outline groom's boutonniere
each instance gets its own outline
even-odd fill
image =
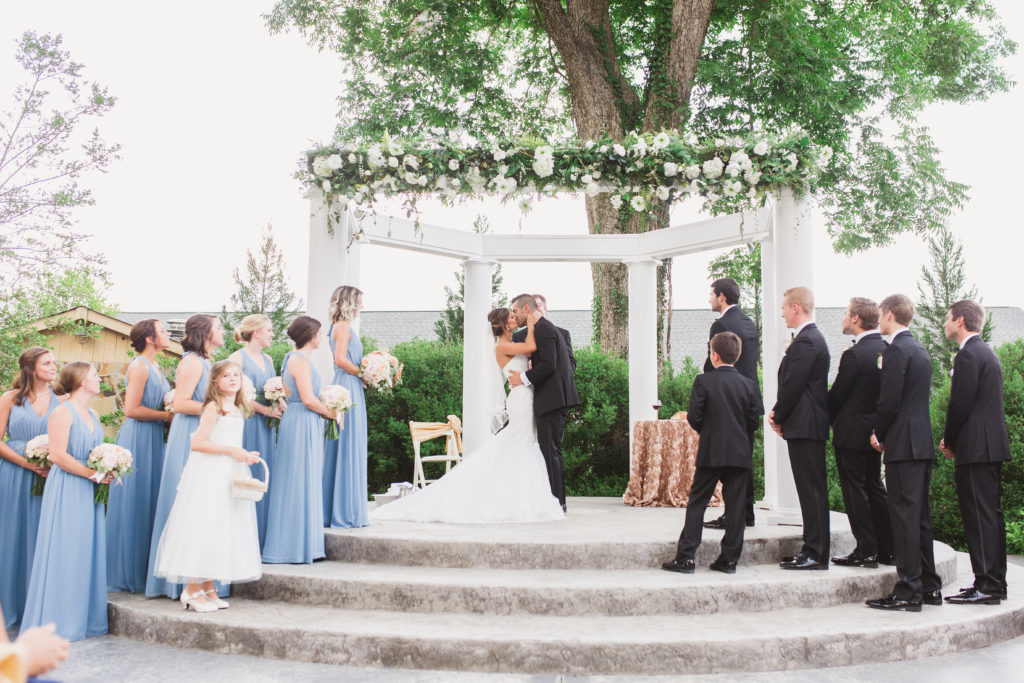
[[[883,366],[883,353],[878,353],[877,358],[877,366],[879,370],[881,370]]]

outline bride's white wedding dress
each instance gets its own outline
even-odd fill
[[[533,410],[533,387],[518,386],[512,388],[507,398],[509,425],[472,452],[465,455],[462,461],[441,478],[428,486],[371,511],[370,522],[389,521],[439,522],[460,523],[533,522],[565,519],[558,499],[552,495],[544,459],[537,441]],[[525,372],[529,365],[525,355],[517,355],[501,369],[506,379],[511,371]]]

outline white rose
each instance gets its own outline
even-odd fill
[[[497,147],[492,150],[492,155],[495,161],[499,162],[503,160],[507,157],[507,152],[503,150],[499,147]]]
[[[403,166],[414,169],[418,169],[419,165],[419,159],[413,155],[406,155],[402,160]]]
[[[616,210],[620,209],[623,201],[621,195],[613,195],[609,198],[612,205]]]
[[[757,192],[756,188],[752,187],[747,191],[747,193],[746,194],[748,198],[752,199],[756,198],[757,194]]]
[[[593,148],[596,144],[593,140],[589,140],[584,144],[585,149],[589,150],[593,149]]]
[[[457,159],[450,159],[448,163],[448,168],[453,171],[457,171],[461,165]]]
[[[582,183],[587,184],[587,183],[591,183],[593,181],[593,177],[589,174],[584,174],[580,179]]]
[[[330,169],[335,170],[340,169],[342,165],[342,157],[338,154],[331,154],[327,159],[327,165]]]
[[[674,177],[678,171],[678,167],[676,163],[672,162],[665,162],[663,169],[663,174],[667,177]]]
[[[602,153],[607,153],[610,149],[609,145],[605,144],[600,147],[599,150]]]
[[[744,151],[737,151],[732,154],[730,158],[730,162],[739,166],[744,169],[751,167],[752,163],[749,156]]]
[[[713,192],[709,192],[705,198],[708,204],[714,204],[719,199],[719,195]]]
[[[754,146],[753,151],[755,155],[764,156],[768,151],[768,143],[764,141],[760,141]]]
[[[422,186],[426,186],[428,182],[428,177],[424,174],[419,176],[417,180],[419,185]]]
[[[538,159],[532,164],[533,171],[541,178],[545,178],[551,176],[553,173],[553,161],[548,158],[544,158]]]
[[[443,190],[447,188],[448,178],[442,175],[437,177],[435,181],[436,187]]]
[[[660,150],[664,149],[668,146],[670,142],[670,138],[666,132],[662,131],[653,138],[652,143],[652,147],[656,150]]]
[[[390,156],[387,161],[389,167],[393,168],[397,168],[399,164],[399,160],[394,156]]]
[[[418,185],[418,178],[416,174],[410,171],[404,174],[404,179],[407,184],[412,185]]]
[[[643,156],[647,153],[648,147],[646,140],[642,137],[638,137],[635,144],[634,149],[638,156]]]
[[[714,143],[715,147],[720,148],[724,146],[725,144],[725,140],[720,138],[715,138]]]
[[[367,150],[367,162],[370,167],[374,169],[383,165],[384,159],[379,145],[374,144]]]
[[[670,189],[665,186],[659,186],[656,191],[656,194],[659,199],[663,201],[667,201],[670,195]]]
[[[451,181],[451,186],[456,189],[460,187],[462,181],[458,178],[453,178]]]
[[[638,212],[642,211],[646,208],[646,204],[642,195],[636,195],[631,198],[630,205],[633,210]]]
[[[740,166],[731,162],[725,168],[725,174],[731,177],[735,177],[739,175],[742,171]]]
[[[586,195],[590,197],[593,197],[600,193],[601,189],[597,183],[592,182],[588,182],[584,190]]]
[[[321,184],[322,190],[325,192],[330,192],[331,188],[331,184],[329,180],[323,180]]]
[[[356,163],[357,162],[357,158],[355,154],[354,153],[350,153],[347,158],[348,162],[352,164]]]
[[[744,172],[744,177],[747,182],[752,185],[756,185],[759,183],[762,174],[760,172],[750,169]]]
[[[327,165],[325,157],[315,157],[312,163],[312,168],[315,175],[322,177],[331,175],[331,170]]]
[[[688,179],[692,180],[700,176],[701,171],[699,166],[695,165],[689,165],[685,170],[685,174]]]
[[[791,153],[786,156],[786,160],[791,164],[789,170],[795,170],[798,164],[798,158],[795,153]]]
[[[626,156],[626,151],[623,145],[616,143],[612,148],[614,153],[619,156]]]
[[[707,178],[712,179],[717,178],[722,175],[724,164],[717,156],[708,160],[703,163],[702,168],[704,174]]]
[[[594,171],[593,174],[594,179],[596,180],[600,179],[602,175],[600,171]]]

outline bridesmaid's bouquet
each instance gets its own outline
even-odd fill
[[[286,393],[282,377],[276,376],[268,379],[263,386],[263,396],[265,405],[272,408],[277,402],[286,400]],[[279,423],[279,418],[274,418],[267,415],[266,422],[267,427],[275,428]]]
[[[244,406],[243,407],[243,412],[246,417],[253,415],[255,411],[252,406],[256,399],[256,389],[251,379],[248,376],[242,375],[242,385],[241,389]]]
[[[31,464],[40,467],[49,468],[52,464],[49,458],[49,449],[48,434],[42,434],[32,439],[27,442],[24,454],[25,459]],[[47,478],[40,475],[36,474],[31,489],[31,495],[36,496],[42,496]]]
[[[103,474],[113,474],[116,483],[120,485],[123,477],[132,471],[133,458],[131,452],[119,445],[112,443],[102,443],[92,450],[87,460],[87,466]],[[109,484],[98,484],[94,499],[95,503],[107,504],[109,497]]]
[[[172,389],[166,393],[163,398],[163,407],[165,411],[173,413],[175,408],[173,407],[175,395],[175,391],[176,390]]]
[[[343,416],[353,405],[351,394],[347,388],[339,385],[328,385],[322,389],[319,398],[326,408],[337,412],[337,419],[328,421],[324,431],[324,437],[329,440],[337,440],[339,436],[339,426],[343,425]]]
[[[382,394],[390,394],[393,388],[401,383],[403,366],[401,362],[386,350],[376,350],[363,357],[360,366],[360,375],[365,387]]]

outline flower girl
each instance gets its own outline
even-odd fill
[[[215,580],[225,584],[257,580],[262,572],[255,505],[253,501],[232,497],[231,481],[249,476],[248,465],[256,463],[259,453],[241,448],[245,415],[250,409],[242,395],[242,371],[237,363],[222,360],[213,366],[199,425],[192,438],[191,449],[166,526],[160,539],[156,557],[156,575],[176,583],[187,583],[180,599],[183,605],[198,612],[210,612],[229,607],[228,603],[218,597],[214,587]]]

